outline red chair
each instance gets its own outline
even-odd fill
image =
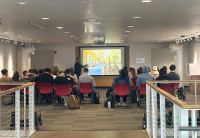
[[[146,83],[142,83],[141,85],[140,83],[140,95],[146,95]]]
[[[160,84],[160,88],[167,92],[171,94],[173,94],[174,88],[174,83],[171,83],[167,84]]]
[[[174,89],[179,89],[179,83],[175,83]]]
[[[40,81],[35,81],[35,86],[38,87],[39,87]]]
[[[136,85],[136,80],[131,79],[133,84],[133,88],[134,90],[138,90],[138,87]]]
[[[27,87],[26,90],[26,94],[29,94],[29,87]],[[24,89],[21,89],[21,92],[24,93]]]
[[[39,86],[40,93],[47,94],[52,93],[52,83],[40,83]]]
[[[115,95],[122,96],[127,96],[128,94],[128,96],[130,100],[129,99],[130,106],[131,108],[131,101],[129,91],[129,84],[115,84]]]
[[[13,88],[13,85],[1,85],[0,87],[1,89],[1,93],[3,91],[8,90]],[[13,94],[15,92],[10,92],[12,93],[7,94],[5,95]]]
[[[79,92],[85,94],[92,93],[92,83],[89,83],[83,82],[79,84],[80,86],[80,88]],[[94,95],[93,97],[93,105],[94,103]],[[80,99],[81,101],[81,96]],[[80,93],[80,95],[81,95],[81,94]]]

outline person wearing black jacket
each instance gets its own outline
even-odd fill
[[[76,60],[77,61],[74,66],[74,70],[75,68],[74,73],[74,75],[75,73],[79,81],[79,77],[81,74],[81,68],[83,68],[87,66],[88,65],[83,65],[85,66],[81,65],[80,61],[80,57],[77,57]]]
[[[173,78],[171,78],[171,77],[167,75],[167,71],[163,68],[161,69],[160,69],[159,73],[159,77],[155,80],[173,80]],[[160,87],[160,83],[158,83],[157,86]]]

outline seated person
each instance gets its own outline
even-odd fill
[[[133,78],[133,80],[137,80],[138,76],[142,74],[142,67],[139,67],[137,70],[137,76]]]
[[[69,80],[66,78],[64,73],[62,73],[57,77],[56,78],[54,82],[56,84],[69,84]],[[64,100],[64,105],[67,106],[67,96],[63,96]]]
[[[174,80],[180,80],[180,78],[179,74],[175,73],[176,66],[172,64],[170,67],[170,73],[169,73],[166,75],[170,77]]]
[[[7,69],[3,69],[2,71],[1,69],[2,77],[0,79],[0,83],[13,83],[13,81],[11,77],[7,77],[8,73],[8,70]]]
[[[145,83],[147,82],[145,81],[153,81],[154,79],[154,78],[150,73],[149,75],[148,68],[149,67],[145,66],[142,68],[142,72],[144,72],[142,74],[138,76],[137,80],[136,85],[139,89],[140,85],[140,84]]]
[[[174,79],[169,76],[167,76],[167,71],[163,68],[161,69],[160,69],[159,73],[159,77],[155,80],[172,80]],[[160,83],[158,83],[157,86],[160,87]]]
[[[93,94],[95,91],[95,89],[96,85],[94,80],[92,76],[88,75],[88,68],[84,68],[84,75],[81,75],[79,78],[79,83],[85,82],[90,83],[92,83],[92,90],[91,99],[91,103],[93,103]],[[80,95],[80,102],[81,100],[81,93]]]
[[[38,73],[39,74],[36,74],[35,82],[36,81],[40,81],[40,78],[42,74],[42,69],[40,69]]]
[[[70,68],[71,74],[70,76],[78,86],[78,79],[76,75],[75,73],[74,75],[74,71],[73,68]]]
[[[125,69],[121,69],[123,70],[119,71],[120,73],[120,75],[114,79],[114,81],[112,83],[113,88],[115,85],[116,84],[129,84],[129,88],[132,88],[133,86],[133,84],[131,78],[130,79],[127,75],[127,73]],[[118,102],[118,106],[120,106],[120,96],[116,95],[116,99]],[[125,106],[125,102],[127,101],[127,96],[123,96],[123,106]]]
[[[154,66],[151,73],[153,76],[154,78],[155,76],[155,78],[159,76],[158,67],[156,66]]]
[[[12,78],[13,82],[19,82],[19,77],[20,79],[19,73],[16,71],[15,71]]]
[[[20,81],[20,79],[25,77],[27,72],[25,69],[22,73],[24,75],[20,77],[19,79]]]
[[[71,70],[70,69],[66,69],[65,71],[66,75],[65,77],[68,79],[69,83],[71,83],[73,87],[74,88],[70,88],[74,91],[74,94],[78,96],[79,94],[78,89],[75,89],[76,85],[77,86],[74,80],[71,76]]]
[[[36,77],[36,74],[38,74],[38,71],[36,69],[31,69],[29,74],[29,72],[25,74],[25,75],[22,79],[21,77],[19,81],[22,82],[34,82]],[[23,73],[24,74],[26,71],[23,72]]]

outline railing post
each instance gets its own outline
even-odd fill
[[[181,119],[180,118],[181,122],[180,120],[180,126],[183,127],[188,127],[188,110],[186,109],[182,109],[181,107],[180,111],[181,117],[180,115]],[[187,131],[181,131],[180,134],[181,132],[180,137],[183,138],[189,138],[189,132]]]
[[[34,132],[35,128],[35,111],[34,96],[34,85],[30,85],[32,86],[29,86],[29,135],[30,135]]]
[[[179,106],[174,103],[173,104],[173,115],[174,125],[173,123],[174,127],[174,138],[182,138],[180,137],[179,128],[180,124],[178,123],[180,122],[179,118],[179,114],[180,110]]]
[[[197,114],[196,110],[191,110],[191,121],[192,125],[191,123],[192,127],[197,127]],[[192,138],[197,138],[197,131],[192,131]]]
[[[153,138],[157,138],[157,91],[156,91],[152,88],[151,87],[151,91],[152,97],[151,95],[152,101],[151,99],[152,103],[152,118],[153,122],[152,120],[152,124],[153,128],[152,126],[153,132],[152,130],[153,136]]]
[[[151,128],[150,130],[151,126],[151,102],[150,98],[151,100],[150,93],[150,87],[146,82],[146,123],[147,127],[146,125],[147,129],[147,131],[151,136]]]
[[[18,91],[15,91],[15,138],[20,138],[20,90],[16,90]]]
[[[166,121],[165,106],[165,97],[164,96],[160,94],[160,122],[161,134],[161,138],[166,138]]]

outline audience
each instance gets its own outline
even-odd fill
[[[172,78],[174,80],[180,80],[180,78],[179,74],[175,73],[176,66],[172,64],[170,67],[170,73],[167,74],[167,76]]]
[[[136,85],[139,89],[140,85],[140,84],[145,83],[147,82],[145,81],[149,81],[147,80],[152,81],[154,80],[154,78],[150,73],[149,75],[148,68],[149,67],[145,66],[142,68],[142,72],[144,72],[142,74],[138,76],[137,80]]]
[[[59,75],[59,69],[57,68],[56,67],[53,71],[52,75],[55,75],[57,78]]]
[[[137,76],[132,79],[137,80],[138,77],[141,73],[142,75],[142,67],[139,67],[137,70]]]
[[[11,77],[7,77],[8,73],[8,70],[7,69],[3,69],[2,71],[1,69],[2,77],[0,79],[0,83],[9,83],[13,82],[12,78]]]
[[[20,77],[20,79],[25,77],[27,72],[25,69],[22,73],[24,75]]]
[[[120,72],[120,75],[114,79],[114,81],[112,83],[113,88],[115,85],[116,84],[129,84],[129,88],[132,88],[133,86],[133,84],[131,80],[126,74],[126,70],[124,69],[123,68]],[[118,102],[118,106],[120,106],[120,96],[116,95],[116,99]],[[125,106],[125,102],[127,101],[127,96],[123,96],[123,106]]]
[[[78,84],[78,79],[76,75],[75,73],[74,75],[74,71],[73,68],[70,68],[71,73],[70,77],[73,78],[75,83]]]
[[[81,75],[79,79],[79,83],[85,82],[90,83],[92,83],[92,90],[91,99],[91,103],[93,103],[93,94],[95,91],[95,89],[96,85],[94,80],[92,76],[88,75],[88,68],[84,68],[84,75]],[[81,101],[81,97],[80,95],[80,99]]]
[[[19,77],[20,79],[19,73],[16,71],[15,71],[12,78],[13,82],[19,82]]]
[[[55,78],[55,82],[53,83],[58,84],[69,84],[69,79],[68,81],[67,76],[66,78],[64,73],[62,73],[57,77]],[[67,106],[67,96],[63,96],[64,100],[64,106]]]
[[[133,78],[131,71],[132,73],[132,67],[130,67],[129,70],[128,74],[129,78],[133,79],[131,78]]]
[[[168,67],[164,66],[163,65],[162,69],[166,70],[167,73],[167,68]]]
[[[153,76],[154,77],[158,77],[159,76],[158,67],[156,66],[154,66],[151,73]]]
[[[132,68],[131,70],[131,74],[133,79],[136,77],[137,77],[136,71],[135,68]]]
[[[43,70],[41,68],[38,73],[39,74],[36,74],[35,82],[36,81],[40,81],[40,78],[42,74]]]
[[[126,76],[128,76],[128,73],[127,66],[124,66],[123,68],[126,72]]]
[[[167,76],[167,71],[163,68],[161,68],[159,72],[159,77],[155,80],[172,80],[174,79],[169,76]],[[160,83],[158,83],[157,86],[160,87]]]

